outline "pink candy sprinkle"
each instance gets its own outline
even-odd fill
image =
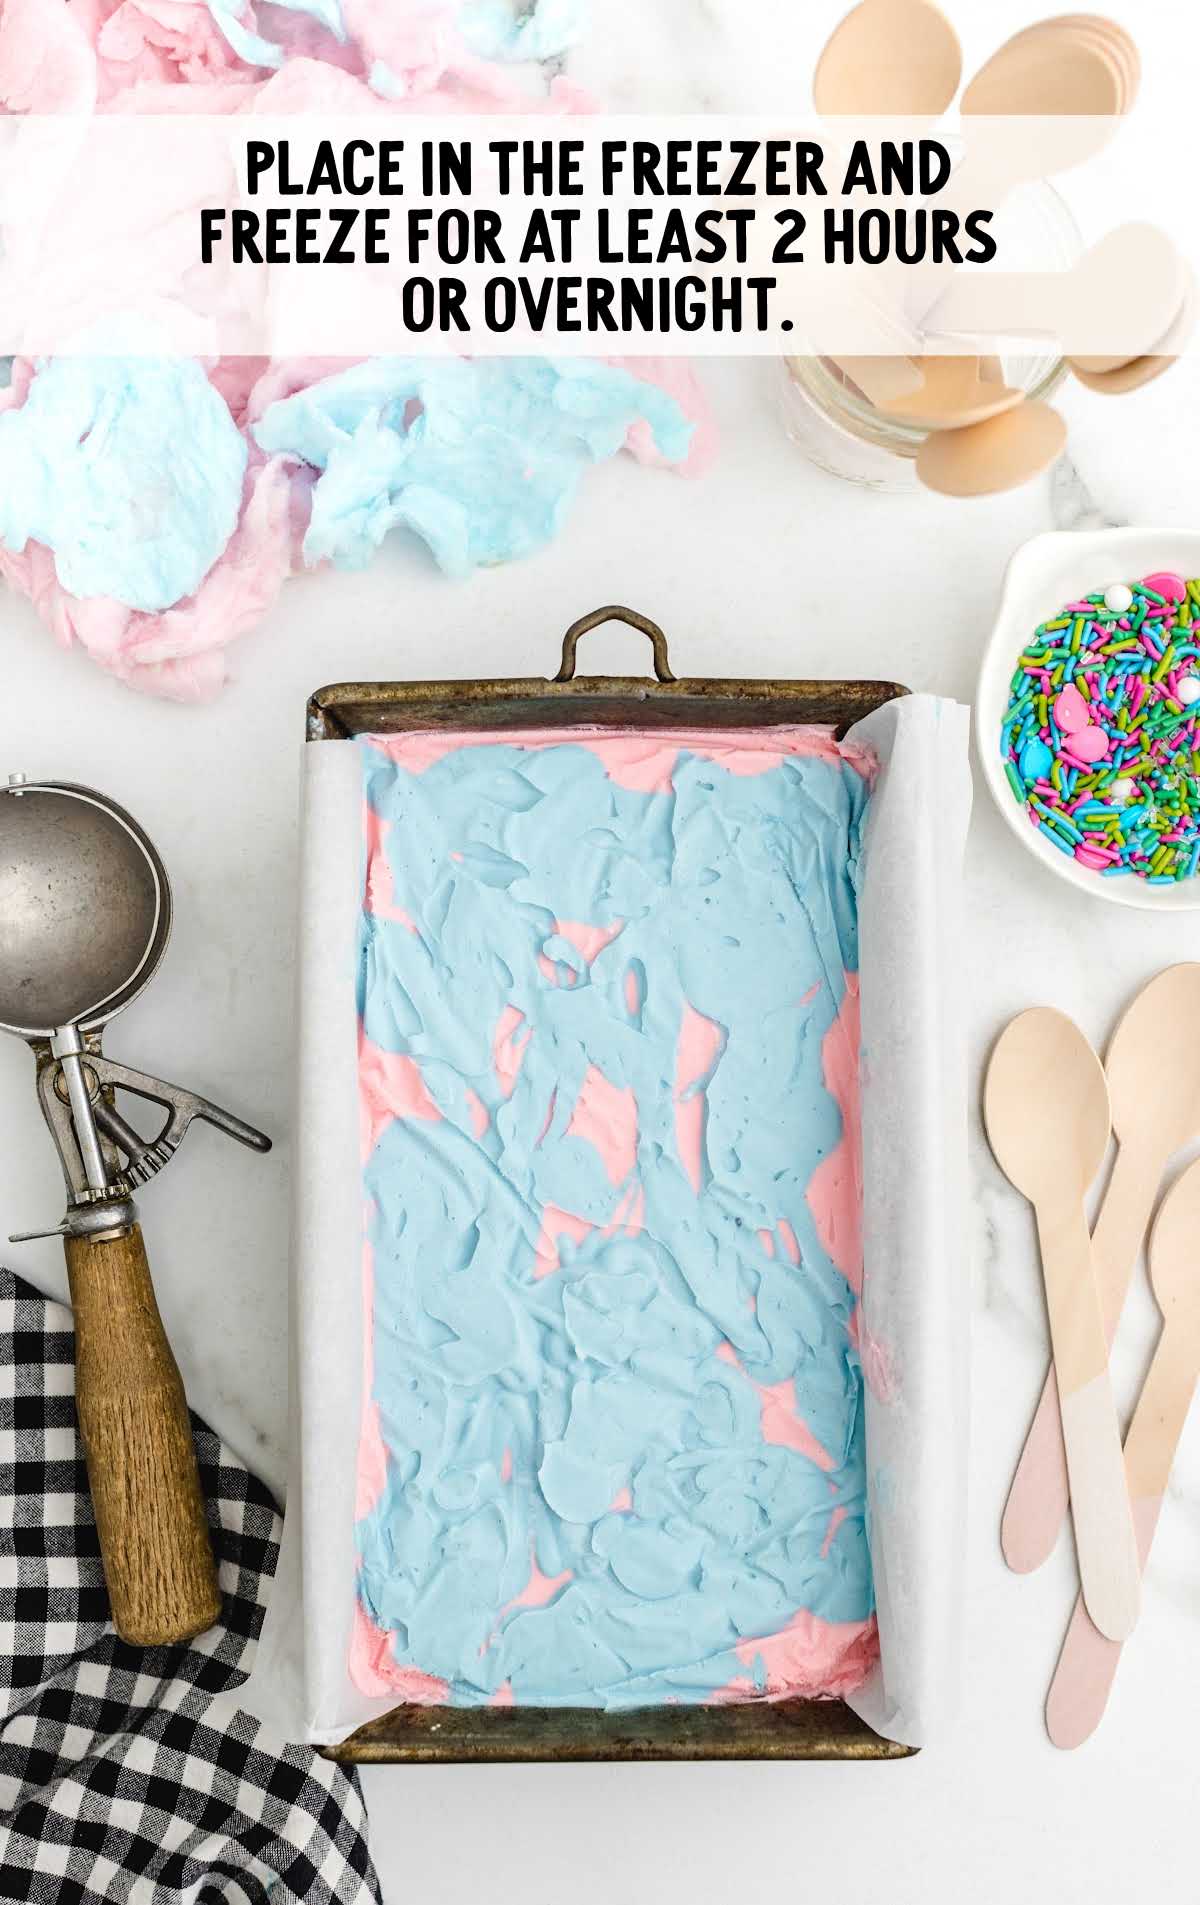
[[[1089,725],[1070,734],[1069,739],[1064,741],[1063,754],[1084,765],[1091,765],[1105,758],[1109,750],[1109,738],[1099,726]]]
[[[1144,578],[1144,586],[1162,596],[1168,601],[1175,603],[1182,601],[1187,596],[1187,586],[1185,580],[1173,572],[1157,572]]]
[[[1057,723],[1064,734],[1073,734],[1088,727],[1090,716],[1087,704],[1077,688],[1069,684],[1059,692],[1054,704],[1054,712]]]

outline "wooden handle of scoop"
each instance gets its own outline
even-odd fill
[[[157,1309],[140,1226],[135,1223],[127,1233],[111,1237],[66,1239],[65,1251],[76,1330],[76,1409],[86,1460],[114,1626],[124,1641],[147,1646],[179,1643],[213,1626],[220,1609],[220,1597],[183,1384]]]

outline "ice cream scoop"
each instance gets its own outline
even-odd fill
[[[213,1625],[220,1598],[182,1381],[159,1317],[132,1192],[168,1163],[192,1119],[202,1117],[255,1149],[269,1150],[269,1139],[201,1098],[103,1057],[100,1028],[135,998],[156,971],[170,933],[172,906],[167,874],[150,840],[124,810],[90,789],[66,783],[30,783],[18,774],[0,792],[0,1028],[28,1040],[36,1055],[39,1102],[59,1152],[70,1199],[62,1224],[76,1329],[76,1403],[114,1624],[121,1638],[140,1645],[175,1644]],[[118,1088],[158,1104],[168,1115],[156,1138],[146,1139],[123,1118],[112,1099]]]

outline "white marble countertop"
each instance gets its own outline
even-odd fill
[[[1164,477],[1164,443],[1184,461],[1184,410],[1200,401],[1195,362],[1113,410],[1072,401],[1073,447],[1087,487],[1064,465],[1053,479],[981,505],[861,494],[811,469],[781,433],[766,365],[724,361],[705,370],[723,441],[716,469],[695,485],[621,460],[590,473],[568,527],[551,549],[531,560],[451,585],[414,545],[396,536],[368,573],[296,580],[264,626],[232,651],[233,681],[215,706],[185,709],[138,698],[53,642],[25,604],[0,594],[5,691],[0,708],[0,769],[94,783],[130,807],[158,843],[175,885],[176,931],[159,979],[108,1034],[114,1056],[193,1085],[273,1132],[277,1148],[264,1162],[202,1127],[141,1205],[163,1310],[195,1406],[277,1487],[284,1482],[291,950],[299,757],[306,695],[333,678],[553,672],[561,629],[580,612],[617,597],[662,621],[678,673],[883,676],[968,701],[1006,557],[1029,534],[1086,520],[1185,521],[1189,494]],[[1000,1506],[1041,1377],[1047,1335],[1029,1216],[990,1162],[976,1114],[981,1058],[1007,1015],[1033,1001],[1062,1006],[1099,1042],[1133,989],[1165,963],[1200,956],[1200,916],[1152,916],[1105,905],[1057,883],[1022,854],[979,786],[968,851],[972,1232],[962,1252],[975,1317],[969,1635],[963,1716],[955,1737],[902,1765],[371,1769],[364,1778],[386,1899],[600,1902],[617,1882],[630,1899],[675,1905],[786,1888],[851,1901],[968,1897],[977,1905],[1024,1897],[1101,1902],[1192,1895],[1196,1882],[1194,1707],[1200,1679],[1200,1418],[1191,1421],[1151,1561],[1143,1614],[1099,1736],[1075,1756],[1057,1754],[1042,1733],[1041,1705],[1074,1591],[1067,1541],[1037,1578],[1006,1573],[996,1541]],[[721,58],[731,9],[700,0],[655,0],[652,47],[637,58],[633,0],[597,1],[611,28],[581,65],[615,104],[734,105],[752,59]],[[58,1221],[63,1197],[23,1046],[0,1039],[0,1234]],[[1117,1377],[1128,1398],[1154,1336],[1153,1308],[1141,1289],[1122,1338]],[[7,1261],[49,1292],[66,1289],[58,1243],[12,1246]],[[642,668],[641,638],[614,628],[588,638],[595,667]],[[1035,10],[997,2],[992,37]]]

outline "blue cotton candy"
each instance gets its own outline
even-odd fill
[[[552,363],[544,359],[458,360],[377,357],[270,406],[254,430],[260,448],[296,456],[322,472],[315,486],[304,554],[311,565],[327,559],[344,568],[363,568],[393,526],[404,525],[424,539],[444,572],[455,576],[529,553],[551,539],[565,518],[586,465],[617,452],[635,422],[648,423],[660,453],[672,462],[685,458],[693,429],[674,397],[618,368],[583,360]]]
[[[160,611],[193,594],[225,549],[239,518],[248,451],[227,406],[196,361],[182,359],[78,356],[55,359],[40,367],[23,406],[0,414],[0,544],[19,554],[31,539],[52,549],[61,587],[79,597],[109,597],[135,610]]]

